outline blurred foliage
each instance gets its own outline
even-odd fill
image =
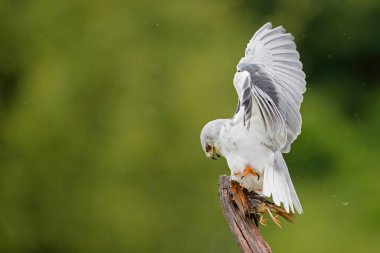
[[[47,0],[1,0],[0,8],[0,252],[239,252],[222,215],[217,194],[218,175],[230,172],[224,160],[215,162],[205,158],[199,143],[199,132],[207,121],[217,118],[230,117],[234,112],[236,97],[232,82],[235,67],[253,33],[267,21],[283,26],[295,36],[307,76],[308,88],[302,108],[304,122],[303,131],[286,158],[305,212],[292,224],[284,224],[282,231],[272,225],[262,230],[274,252],[378,252],[380,245],[379,160],[380,116],[380,64],[380,2],[376,0],[335,0],[185,1],[175,0],[159,1],[83,0],[69,1]]]

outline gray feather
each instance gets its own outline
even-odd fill
[[[238,98],[238,103],[236,108],[235,115],[240,111],[240,105],[241,107],[240,102],[240,101]]]

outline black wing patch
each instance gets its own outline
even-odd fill
[[[251,78],[252,85],[253,85],[259,88],[269,96],[277,107],[279,108],[279,100],[277,92],[276,87],[272,80],[266,73],[262,71],[259,65],[254,64],[240,63],[238,66],[239,69],[247,71],[250,74]]]
[[[264,121],[265,127],[272,142],[270,145],[272,150],[276,150],[280,149],[285,145],[287,137],[285,122],[279,109],[279,104],[280,102],[274,81],[256,64],[248,64],[242,63],[238,65],[238,69],[249,73],[250,78],[247,78],[243,84],[241,101],[237,104],[244,108],[244,115],[243,119],[244,125],[249,131],[250,125],[250,120],[252,116],[253,98],[259,107],[259,111]],[[241,109],[239,108],[237,112]]]

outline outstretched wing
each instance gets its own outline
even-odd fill
[[[245,52],[245,56],[241,59],[237,67],[238,71],[234,80],[234,84],[239,96],[239,103],[240,107],[244,107],[245,113],[245,122],[249,122],[251,115],[249,108],[253,99],[255,99],[265,122],[268,135],[274,145],[274,150],[284,152],[289,152],[292,143],[300,133],[302,120],[299,109],[303,98],[302,94],[305,92],[305,77],[293,37],[290,33],[285,33],[285,29],[282,26],[272,29],[272,23],[267,23],[256,32],[248,44]]]

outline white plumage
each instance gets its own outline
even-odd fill
[[[272,23],[267,23],[257,31],[249,42],[245,51],[245,55],[239,62],[233,82],[238,95],[238,106],[233,119],[222,119],[209,122],[203,129],[201,135],[201,144],[207,156],[214,158],[220,154],[226,158],[228,165],[231,170],[231,178],[250,190],[255,191],[272,198],[276,206],[282,203],[287,212],[296,210],[302,214],[302,208],[293,185],[285,162],[281,154],[289,152],[292,143],[301,132],[301,117],[299,109],[306,89],[305,77],[296,47],[293,36],[285,31],[282,26],[272,29]],[[242,177],[248,165],[257,175],[252,173]]]

